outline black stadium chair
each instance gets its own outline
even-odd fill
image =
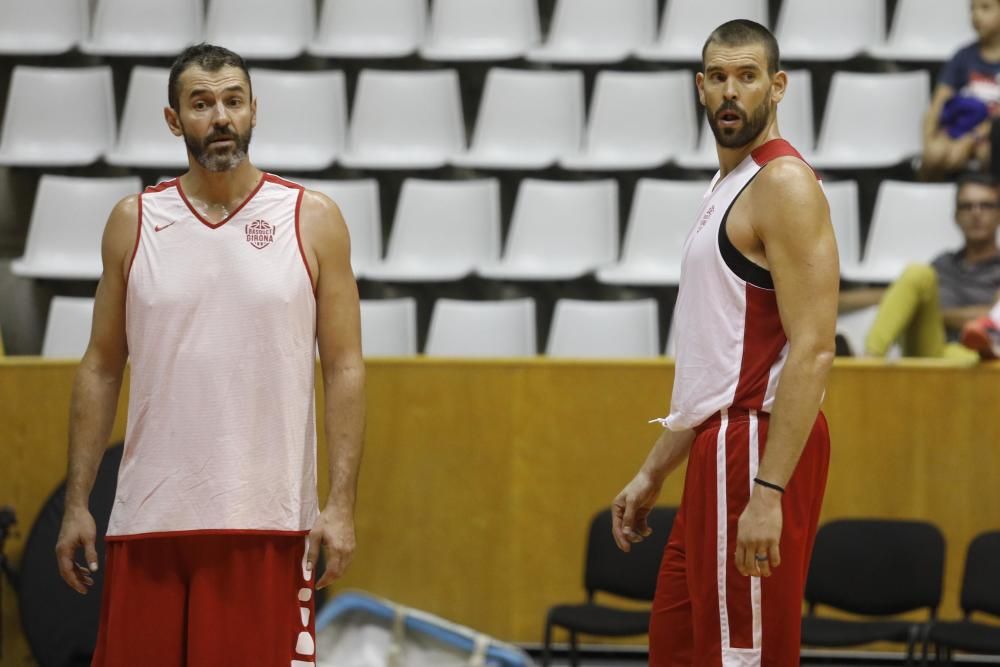
[[[929,645],[935,645],[938,661],[951,662],[951,652],[955,649],[984,654],[1000,654],[1000,626],[972,621],[973,612],[982,612],[1000,618],[1000,530],[979,534],[970,544],[966,559],[961,595],[961,602],[964,618],[958,621],[937,621],[929,626],[925,640],[925,657]]]
[[[582,604],[557,605],[549,609],[546,622],[542,661],[543,667],[549,665],[552,627],[566,628],[570,634],[570,664],[575,667],[578,663],[577,650],[577,634],[620,637],[642,635],[648,631],[649,610],[628,610],[594,603],[595,592],[604,592],[624,598],[652,602],[661,561],[677,509],[670,507],[653,507],[647,520],[653,531],[652,535],[640,543],[632,545],[630,553],[621,552],[612,536],[612,514],[610,508],[599,513],[591,521],[587,548],[584,583],[588,600]]]
[[[831,521],[818,530],[804,595],[809,609],[802,623],[802,644],[807,646],[830,647],[855,646],[877,641],[901,642],[907,644],[907,664],[912,664],[922,624],[887,617],[926,608],[931,621],[935,618],[941,598],[945,545],[941,532],[931,523],[915,521],[857,519]],[[865,620],[845,620],[820,617],[815,612],[819,604],[862,616],[875,617]]]

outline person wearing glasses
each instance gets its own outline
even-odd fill
[[[969,173],[958,179],[955,220],[965,240],[964,246],[958,250],[941,253],[930,265],[910,265],[885,292],[875,320],[866,338],[865,351],[868,356],[884,357],[895,342],[900,340],[905,356],[946,358],[973,361],[979,358],[979,354],[958,342],[963,327],[987,315],[1000,294],[1000,251],[997,244],[997,231],[1000,225],[1000,193],[993,178],[987,174]]]

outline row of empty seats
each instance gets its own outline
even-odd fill
[[[0,53],[29,54],[59,54],[78,47],[83,53],[113,56],[168,56],[199,40],[225,45],[252,59],[290,59],[305,53],[329,58],[396,58],[417,54],[431,61],[469,61],[520,58],[549,63],[614,63],[632,57],[653,61],[698,61],[705,38],[713,28],[729,18],[743,17],[768,25],[768,0],[668,0],[661,17],[657,17],[657,0],[557,0],[548,33],[542,38],[537,0],[431,0],[429,10],[427,0],[324,0],[317,17],[316,0],[209,0],[170,0],[98,0],[92,17],[87,0],[0,0]],[[783,0],[774,29],[787,59],[833,61],[865,55],[888,60],[941,60],[973,38],[968,3],[964,0],[899,0],[891,28],[888,32],[885,0],[841,0],[832,3],[813,0]]]
[[[579,181],[523,180],[519,186],[505,240],[502,235],[499,180],[487,178],[455,181],[408,179],[403,183],[388,241],[383,245],[379,187],[376,180],[302,180],[304,186],[327,194],[340,205],[352,235],[352,267],[359,278],[388,283],[433,283],[459,280],[474,274],[487,279],[509,281],[569,281],[595,272],[598,282],[610,285],[677,285],[683,243],[701,207],[709,182],[640,179],[634,193],[619,254],[619,186],[614,179]],[[961,247],[962,238],[954,222],[954,184],[926,184],[886,180],[880,186],[863,256],[861,250],[858,187],[854,181],[834,181],[824,185],[840,250],[842,276],[851,281],[885,283],[894,279],[909,262],[927,262],[943,250]],[[100,241],[106,218],[118,199],[141,190],[139,177],[89,178],[44,175],[39,184],[23,256],[12,263],[13,273],[27,277],[65,279],[97,279],[101,272]]]
[[[318,171],[337,163],[347,168],[409,170],[454,167],[489,169],[540,170],[558,165],[569,170],[594,171],[652,169],[672,162],[687,169],[717,169],[714,137],[705,120],[700,133],[693,75],[685,70],[646,72],[600,71],[588,114],[585,109],[583,72],[495,68],[488,72],[474,132],[468,146],[457,70],[409,71],[363,70],[359,75],[349,122],[345,76],[340,70],[299,72],[257,69],[250,72],[259,113],[250,155],[257,164],[269,170]],[[67,69],[18,66],[13,71],[0,138],[0,166],[83,166],[103,159],[113,165],[141,168],[181,168],[188,165],[184,142],[170,133],[163,119],[168,83],[167,68],[133,67],[119,128],[116,121],[111,68],[106,66]],[[931,79],[927,70],[882,74],[835,72],[818,140],[814,126],[812,79],[808,70],[790,72],[788,93],[778,109],[782,132],[819,169],[881,168],[896,165],[920,153],[923,114],[929,103]]]

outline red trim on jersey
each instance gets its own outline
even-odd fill
[[[311,531],[288,530],[226,529],[205,529],[201,530],[164,531],[122,535],[109,535],[105,537],[105,541],[125,541],[141,539],[206,535],[243,535],[266,536],[306,536]]]
[[[125,278],[126,291],[131,272],[138,249],[141,237],[142,225],[142,192],[137,197],[138,212],[137,215],[137,225],[136,238]]]
[[[287,187],[291,189],[302,190],[304,189],[302,185],[270,173],[265,173],[264,177],[267,181]]]
[[[300,226],[300,214],[302,202],[304,197],[305,189],[300,186],[295,208],[295,233],[301,259],[305,268],[314,296],[316,294],[318,287],[313,278],[312,271],[309,265],[304,247]]]
[[[745,316],[743,352],[739,378],[733,400],[732,406],[739,409],[758,410],[763,407],[771,370],[787,341],[781,322],[777,304],[777,297],[774,291],[760,288],[748,283],[746,287],[746,312]]]
[[[266,174],[262,174],[260,179],[256,186],[240,205],[235,209],[224,219],[216,223],[213,223],[204,218],[192,205],[184,192],[178,178],[176,185],[181,198],[195,217],[203,224],[212,229],[216,229],[224,225],[238,214],[240,210],[250,202],[268,179]]]
[[[144,191],[148,193],[160,192],[170,187],[179,187],[179,178],[174,178],[162,182],[155,185],[149,186]]]
[[[769,141],[754,149],[751,154],[752,159],[761,167],[773,160],[782,157],[795,157],[811,168],[818,181],[821,180],[819,175],[794,147],[787,141],[781,138],[777,138]]]

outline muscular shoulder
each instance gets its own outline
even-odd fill
[[[121,260],[131,256],[138,233],[138,223],[140,207],[139,194],[127,196],[120,200],[112,210],[105,228],[102,244],[102,251],[106,259],[114,259]]]
[[[300,221],[302,237],[320,259],[331,253],[337,253],[349,245],[349,234],[342,214],[336,203],[325,194],[311,190],[304,190],[300,210]]]
[[[769,162],[755,179],[749,192],[753,205],[753,211],[759,215],[753,215],[755,227],[778,223],[790,217],[807,220],[826,217],[828,213],[826,198],[812,168],[800,159],[793,157],[782,157]]]

